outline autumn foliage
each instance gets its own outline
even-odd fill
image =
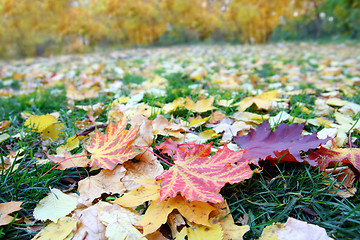
[[[300,28],[308,28],[317,35],[323,27],[324,33],[336,28],[343,32],[343,28],[356,30],[355,25],[360,23],[356,19],[359,5],[350,3],[336,4],[335,8],[331,0],[321,1],[298,0],[294,1],[279,0],[275,1],[259,0],[235,0],[231,1],[193,0],[106,0],[92,1],[80,0],[76,1],[68,0],[40,0],[30,1],[0,0],[0,48],[2,56],[46,55],[62,52],[82,52],[90,50],[97,46],[119,45],[123,47],[145,45],[156,43],[164,44],[212,39],[224,41],[238,41],[248,43],[263,43],[269,41],[275,31],[285,31],[287,36],[300,37]],[[327,12],[330,18],[339,22],[338,26],[332,27],[327,15],[324,19],[319,18],[320,11]]]

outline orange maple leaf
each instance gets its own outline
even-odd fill
[[[228,149],[226,145],[213,156],[209,158],[211,147],[211,143],[207,145],[199,144],[185,152],[179,150],[175,152],[174,159],[176,164],[156,178],[162,180],[161,185],[159,202],[163,201],[168,197],[175,197],[179,192],[189,201],[200,201],[218,203],[223,201],[222,197],[219,193],[220,189],[227,183],[234,183],[242,181],[251,177],[253,171],[249,168],[249,159],[245,159],[243,156],[244,151],[239,151],[235,152]]]
[[[121,164],[127,160],[132,158],[136,156],[139,152],[131,144],[136,138],[138,134],[139,127],[132,127],[127,131],[125,128],[127,123],[125,119],[124,121],[120,121],[116,124],[110,122],[104,135],[99,131],[97,129],[90,145],[85,145],[85,149],[89,152],[92,153],[90,161],[90,166],[94,163],[98,166],[105,169],[112,169],[115,165],[119,163]]]

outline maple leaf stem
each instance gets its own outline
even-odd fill
[[[351,130],[349,133],[349,140],[348,138],[349,142],[349,146],[351,150],[352,149],[351,136]]]
[[[80,173],[77,167],[76,166],[76,170],[79,176],[80,180],[82,180],[81,174]]]
[[[171,166],[173,166],[175,165],[171,163],[166,160],[160,156],[149,149],[146,148],[141,146],[137,146],[145,150],[150,152],[155,155],[162,160],[162,161]]]
[[[54,168],[58,166],[65,161],[76,158],[83,157],[91,156],[91,154],[85,154],[83,155],[70,157],[65,159],[61,161],[55,165],[41,176],[42,177],[43,177],[54,169]]]

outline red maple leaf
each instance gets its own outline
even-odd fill
[[[127,131],[125,128],[127,123],[125,119],[124,121],[120,121],[116,124],[110,122],[104,135],[99,131],[97,129],[90,145],[85,145],[85,149],[89,152],[92,153],[90,161],[90,167],[94,162],[98,166],[105,169],[112,169],[115,165],[119,163],[121,164],[127,160],[133,158],[139,153],[131,144],[134,141],[138,134],[139,127],[132,127]]]
[[[320,147],[319,149],[314,152],[310,152],[309,157],[312,161],[313,160],[317,161],[321,169],[322,170],[329,166],[330,165],[332,166],[339,162],[347,163],[352,164],[360,173],[360,148],[339,148],[335,147],[331,149],[323,148],[325,147]]]
[[[158,149],[163,154],[168,154],[169,156],[173,156],[177,150],[181,150],[182,151],[187,152],[195,146],[195,141],[191,142],[183,143],[178,143],[174,141],[170,138],[168,138],[158,146],[155,148]]]
[[[250,130],[249,134],[242,136],[238,136],[234,137],[236,144],[246,151],[245,155],[253,160],[252,162],[256,164],[258,160],[270,160],[277,161],[281,157],[281,162],[286,161],[300,162],[307,161],[310,165],[317,166],[317,161],[306,160],[302,159],[300,153],[302,151],[306,152],[310,149],[316,148],[320,145],[325,143],[330,139],[318,139],[316,134],[301,136],[305,123],[288,125],[284,123],[280,123],[274,131],[272,131],[268,122],[267,121],[259,124],[256,130]]]
[[[236,183],[244,180],[250,178],[253,172],[250,168],[248,159],[243,158],[243,151],[234,152],[228,149],[226,145],[213,156],[209,157],[211,149],[211,143],[207,145],[197,144],[192,148],[185,152],[181,150],[175,151],[174,158],[175,165],[157,177],[157,179],[161,179],[160,197],[159,202],[164,200],[168,197],[174,197],[179,193],[189,201],[200,201],[218,203],[223,201],[222,197],[219,193],[220,189],[227,183]]]

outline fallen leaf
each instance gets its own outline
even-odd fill
[[[32,238],[34,240],[49,240],[49,239],[53,240],[57,240],[70,239],[69,237],[72,235],[72,231],[76,225],[77,221],[76,219],[69,217],[61,217],[57,222],[53,222],[49,224]]]
[[[144,232],[142,233],[145,235],[156,231],[160,226],[166,222],[169,214],[175,209],[177,209],[181,215],[187,219],[188,221],[196,223],[207,226],[211,226],[209,222],[209,214],[216,209],[208,203],[200,201],[189,201],[179,195],[174,198],[169,198],[159,203],[156,201],[152,201],[143,218],[139,223],[143,228]]]
[[[190,201],[207,201],[215,203],[224,201],[222,197],[218,192],[227,182],[232,184],[250,178],[252,171],[249,166],[249,160],[243,158],[243,151],[234,152],[230,150],[225,146],[213,156],[209,158],[209,156],[211,149],[211,144],[206,145],[196,145],[186,153],[180,150],[176,150],[174,157],[175,165],[156,178],[162,180],[161,185],[159,202],[163,201],[168,197],[174,197],[179,193]]]
[[[25,151],[22,149],[17,150],[19,151],[10,151],[8,155],[2,158],[1,164],[0,165],[0,169],[7,169],[13,166],[12,170],[16,170],[16,169],[19,165],[16,163],[15,162],[22,159],[27,155],[23,154],[23,155],[21,154]]]
[[[57,123],[58,119],[58,118],[52,115],[48,114],[39,116],[35,115],[32,115],[25,121],[24,126],[29,127],[34,131],[39,133],[43,132],[46,128],[55,123]]]
[[[78,186],[78,190],[80,194],[79,201],[83,204],[88,206],[91,205],[92,201],[96,198],[100,197],[102,193],[110,193],[114,194],[116,193],[121,194],[125,192],[125,188],[121,181],[121,180],[125,175],[126,169],[122,166],[118,165],[112,170],[103,169],[100,173],[94,176],[91,176],[83,180],[79,181]]]
[[[325,181],[323,182],[327,185],[331,185],[333,191],[329,191],[335,193],[346,198],[353,197],[357,190],[357,189],[354,185],[355,179],[356,181],[356,176],[353,170],[347,166],[341,166],[343,167],[329,168],[328,168],[324,170],[324,174],[328,175],[331,181],[332,182]],[[335,179],[337,183],[333,184],[333,182]]]
[[[160,197],[160,181],[156,181],[155,179],[140,179],[135,181],[142,186],[130,192],[126,193],[121,197],[115,200],[114,203],[126,207],[135,207],[140,205],[147,201],[152,200],[158,200]]]
[[[152,144],[154,137],[153,129],[151,121],[144,117],[143,116],[143,120],[141,122],[139,129],[139,134],[137,138],[135,140],[133,144],[136,146],[140,146],[142,147],[137,156],[135,156],[135,159],[140,160],[138,161],[150,162],[150,163],[157,160],[156,156],[152,153],[153,151],[152,147],[150,147]],[[141,116],[136,118],[141,119]]]
[[[178,98],[173,101],[173,102],[165,104],[162,108],[165,113],[169,113],[172,112],[181,107],[184,107],[185,105],[185,99],[183,98]]]
[[[125,187],[127,191],[131,191],[140,187],[141,185],[135,180],[146,179],[154,179],[164,171],[163,167],[158,160],[155,161],[151,163],[145,162],[136,162],[128,161],[123,164],[126,170],[126,172],[125,176],[121,180]]]
[[[116,204],[113,205],[105,202],[99,202],[97,205],[98,210],[98,214],[99,220],[106,226],[105,236],[111,239],[123,239],[129,240],[146,239],[138,229],[133,225],[137,225],[142,218],[142,216],[134,210],[125,208],[120,206]]]
[[[256,125],[261,123],[264,121],[269,119],[271,117],[267,114],[265,115],[261,115],[249,112],[237,112],[231,117],[235,119],[235,120],[242,121],[243,121],[250,124],[256,124]]]
[[[167,224],[168,224],[171,230],[172,236],[176,236],[181,230],[187,224],[183,216],[176,211],[172,211],[168,216]]]
[[[176,235],[176,239],[187,240],[185,239],[197,240],[201,240],[205,239],[210,240],[216,240],[223,239],[223,232],[220,223],[212,224],[211,227],[199,225],[200,224],[191,224],[190,222],[189,227],[184,228]]]
[[[1,131],[10,126],[11,121],[1,121],[0,124],[0,131]]]
[[[245,131],[250,129],[250,125],[249,125],[242,121],[235,121],[229,118],[224,118],[224,119],[219,122],[221,123],[215,124],[208,124],[205,126],[213,128],[213,130],[217,133],[223,133],[222,139],[225,143],[226,142],[230,141],[233,137],[233,136],[237,136],[238,132],[241,131]]]
[[[107,240],[107,237],[105,235],[106,227],[99,219],[98,207],[101,203],[102,202],[98,202],[98,203],[94,205],[84,209],[78,209],[74,212],[72,217],[77,219],[78,220],[77,225],[77,227],[74,233],[72,240]]]
[[[321,239],[323,240],[332,239],[326,233],[325,229],[315,225],[311,224],[289,217],[286,223],[282,224],[283,223],[277,223],[273,225],[266,226],[259,240],[286,240],[290,239],[295,240],[317,240]]]
[[[91,167],[94,163],[98,166],[105,169],[110,169],[114,168],[116,164],[120,163],[121,164],[125,161],[134,157],[139,153],[135,148],[131,146],[131,144],[137,136],[138,132],[138,127],[132,127],[129,131],[125,130],[127,122],[125,121],[120,121],[116,124],[110,122],[108,126],[104,135],[100,133],[97,129],[93,138],[90,145],[85,145],[85,149],[92,154],[90,162]]]
[[[152,125],[153,123],[154,134],[158,135],[157,134],[165,136],[172,136],[178,138],[183,138],[184,136],[185,135],[181,132],[185,132],[187,129],[187,128],[181,125],[177,124],[170,120],[169,122],[163,115],[156,115],[158,116],[154,119]]]
[[[237,110],[242,112],[244,111],[253,104],[255,104],[256,105],[258,109],[263,109],[268,110],[272,109],[272,101],[277,101],[281,100],[278,97],[282,94],[277,91],[278,90],[272,90],[274,91],[265,92],[254,97],[247,97],[238,103],[237,103],[233,105],[238,106]]]
[[[226,117],[226,115],[219,111],[216,111],[212,113],[210,117],[209,123],[213,123],[212,124],[216,123],[220,121]]]
[[[209,129],[204,131],[199,133],[200,134],[190,133],[186,133],[185,137],[184,142],[194,142],[198,144],[202,144],[208,141],[210,139],[218,136],[220,135],[216,134],[214,130]],[[181,140],[180,142],[182,142]]]
[[[200,67],[198,68],[190,74],[190,79],[200,81],[207,73],[206,69],[202,67]]]
[[[156,148],[161,151],[162,154],[169,154],[167,155],[172,156],[175,154],[176,150],[180,150],[186,152],[190,151],[196,144],[194,142],[190,142],[180,143],[174,141],[170,138],[168,138],[158,146]]]
[[[230,107],[232,104],[234,100],[234,99],[227,100],[223,99],[222,99],[218,101],[217,100],[217,104],[223,107]]]
[[[66,97],[69,99],[73,100],[77,100],[82,101],[80,100],[88,99],[92,98],[97,97],[100,89],[99,88],[95,86],[90,88],[81,88],[77,89],[73,83],[71,86],[66,89]]]
[[[288,125],[284,123],[280,123],[274,131],[271,130],[268,121],[258,125],[257,130],[250,130],[249,134],[245,136],[238,136],[234,137],[235,142],[243,149],[246,151],[245,156],[252,158],[252,162],[256,164],[259,159],[264,160],[274,158],[276,162],[281,156],[283,161],[293,161],[302,162],[305,161],[301,158],[300,151],[307,151],[310,149],[317,148],[320,144],[324,144],[330,139],[318,139],[316,134],[301,136],[305,124],[296,124]],[[317,166],[317,163],[308,159],[307,162],[313,166]]]
[[[272,128],[282,122],[289,119],[291,116],[287,112],[283,111],[279,112],[276,116],[272,117],[270,117],[269,122],[271,128]]]
[[[37,205],[34,210],[33,215],[35,219],[44,221],[48,219],[54,222],[57,222],[59,218],[66,216],[70,213],[76,208],[77,204],[77,200],[73,197],[64,193],[58,189],[53,188],[47,197],[43,198]]]
[[[63,155],[50,155],[46,153],[47,156],[49,160],[57,164],[59,164],[58,165],[57,169],[64,170],[69,168],[80,167],[87,167],[89,164],[90,159],[87,158],[85,150],[84,150],[80,153],[76,154],[72,155],[72,154],[66,151]]]
[[[6,140],[10,138],[10,135],[6,133],[2,133],[4,134],[0,134],[0,143],[5,141]]]
[[[318,162],[320,167],[322,170],[329,166],[331,164],[335,164],[339,162],[348,163],[352,164],[359,172],[360,170],[360,148],[337,148],[335,147],[331,149],[327,149],[327,148],[322,147],[309,155],[309,158]]]
[[[194,118],[194,119],[190,121],[189,126],[190,127],[198,127],[206,123],[210,118],[211,117],[207,117],[203,118]]]
[[[226,200],[225,201],[216,205],[217,209],[217,211],[212,212],[212,217],[210,220],[211,224],[215,224],[220,223],[221,226],[223,231],[223,240],[241,239],[245,233],[249,231],[250,230],[250,226],[249,225],[245,225],[241,226],[235,224],[232,215],[230,214],[230,210]]]
[[[10,223],[11,223],[14,218],[15,217],[13,217],[9,215],[8,214],[21,210],[21,207],[20,207],[23,202],[19,201],[10,201],[12,202],[1,203],[0,206],[0,226],[6,225]]]
[[[206,112],[217,108],[213,106],[214,101],[214,97],[209,97],[211,98],[200,100],[199,100],[195,102],[188,98],[186,98],[186,103],[184,107],[188,110],[200,113]]]
[[[59,122],[55,123],[54,123],[49,126],[42,131],[40,137],[41,135],[41,139],[44,140],[57,141],[63,133],[65,125],[62,123],[57,123]]]

